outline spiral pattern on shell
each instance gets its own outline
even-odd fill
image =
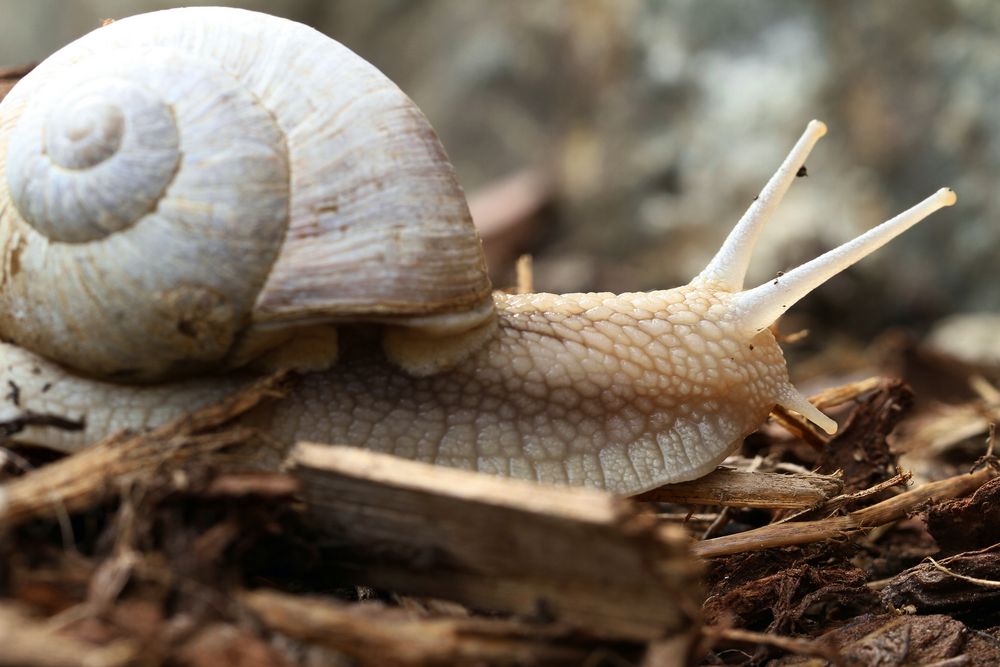
[[[194,8],[142,14],[99,29],[57,52],[18,84],[0,105],[0,241],[4,245],[0,295],[0,336],[91,375],[145,381],[220,367],[249,330],[292,328],[322,320],[423,318],[465,312],[484,302],[490,290],[477,237],[452,169],[425,118],[394,84],[343,46],[300,24],[241,9]]]
[[[134,64],[128,71],[96,72],[96,78],[87,77],[83,85],[56,84],[61,92],[58,100],[35,99],[33,106],[44,111],[28,113],[12,134],[8,162],[20,168],[7,172],[12,200],[26,221],[50,240],[74,243],[94,241],[127,228],[157,207],[180,164],[179,138],[171,105],[137,82]]]

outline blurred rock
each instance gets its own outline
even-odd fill
[[[928,337],[928,344],[935,350],[945,353],[966,363],[1000,368],[1000,314],[986,313],[964,313],[950,316],[935,325]]]

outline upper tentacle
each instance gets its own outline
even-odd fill
[[[953,205],[958,200],[955,192],[949,188],[943,188],[913,207],[856,238],[804,264],[761,286],[738,293],[733,302],[735,312],[740,321],[740,326],[746,335],[752,335],[771,325],[792,305],[831,278],[867,256],[903,232],[941,208]]]
[[[827,131],[826,125],[819,120],[811,120],[803,133],[779,168],[733,229],[718,252],[704,270],[693,280],[691,284],[712,283],[728,291],[738,291],[742,289],[746,273],[759,235],[796,177],[816,143]]]
[[[749,290],[742,290],[745,276],[758,236],[800,171],[813,146],[826,132],[826,125],[813,119],[777,171],[737,224],[711,262],[692,282],[692,286],[733,293],[729,305],[729,317],[743,336],[752,337],[771,325],[793,304],[834,276],[873,252],[896,236],[941,208],[953,205],[957,199],[952,189],[944,188],[915,206],[877,227],[768,283]],[[775,397],[777,403],[802,415],[829,433],[836,432],[837,424],[812,405],[789,381]]]

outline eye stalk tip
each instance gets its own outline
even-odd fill
[[[721,289],[736,291],[741,290],[753,250],[760,232],[790,186],[803,171],[806,159],[817,142],[827,131],[826,125],[818,120],[810,120],[803,133],[781,165],[739,221],[713,259],[700,274],[693,279],[692,284],[713,282]]]
[[[838,431],[838,424],[815,406],[793,386],[789,384],[783,388],[777,403],[783,407],[798,413],[819,427],[828,434],[833,435]]]
[[[835,435],[838,430],[838,425],[836,421],[828,417],[824,420],[815,422],[823,431],[829,435]]]
[[[948,187],[939,189],[936,196],[944,207],[953,206],[957,201],[957,195],[954,190]]]
[[[819,120],[813,119],[807,125],[807,131],[818,138],[824,136],[827,132],[827,127],[825,123]]]

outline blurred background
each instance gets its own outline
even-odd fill
[[[961,312],[1000,313],[1000,192],[1000,112],[1000,3],[984,0],[887,0],[877,3],[827,1],[563,0],[500,2],[493,0],[369,0],[365,2],[291,0],[220,3],[266,11],[312,25],[350,47],[394,79],[422,108],[443,139],[482,224],[497,285],[510,284],[514,259],[521,252],[533,253],[537,291],[627,290],[673,287],[698,273],[811,118],[824,119],[831,130],[808,162],[808,178],[798,180],[759,246],[749,281],[759,283],[890,217],[946,184],[957,189],[960,204],[935,216],[798,305],[780,325],[786,333],[809,327],[812,334],[792,347],[800,375],[820,373],[823,356],[836,355],[839,369],[867,366],[871,340],[896,326],[923,337],[943,317]],[[0,66],[36,61],[106,19],[187,3],[133,0],[0,0]],[[978,320],[977,338],[996,347],[995,325]]]

